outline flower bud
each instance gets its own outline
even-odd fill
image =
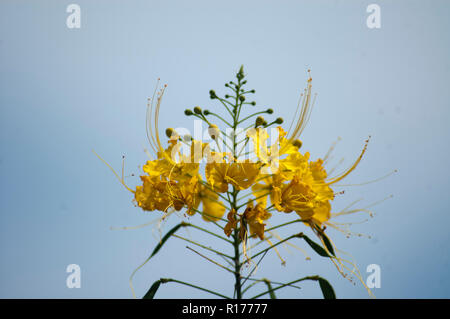
[[[302,142],[298,139],[294,141],[293,144],[295,147],[300,148],[301,148],[302,144]]]
[[[186,116],[190,116],[194,114],[193,113],[192,110],[188,109],[187,108],[184,112],[184,113]]]
[[[214,90],[210,90],[209,92],[211,100],[212,99],[216,99],[217,97],[217,96]]]
[[[220,135],[220,131],[217,125],[213,124],[211,124],[208,129],[208,132],[212,139],[214,140]]]
[[[203,113],[205,115],[209,115],[210,113],[210,111],[208,110],[204,110]]]
[[[243,65],[241,65],[241,66],[238,73],[237,73],[236,77],[239,79],[243,79],[244,77],[244,72]]]
[[[263,125],[265,121],[263,117],[262,116],[258,116],[255,121],[255,126],[257,127]]]
[[[274,112],[273,109],[270,108],[265,111],[269,114],[272,114]]]
[[[277,124],[282,124],[284,122],[283,118],[280,117],[278,118],[273,122]]]
[[[253,106],[257,105],[256,104],[255,100],[254,102],[253,100],[250,104]]]
[[[196,106],[195,108],[194,106],[194,113],[198,114],[202,114],[202,109],[200,107]]]
[[[168,138],[172,138],[172,135],[175,133],[176,134],[175,130],[172,128],[167,128],[165,131],[165,133]]]
[[[239,98],[240,101],[243,102],[245,101],[245,96],[244,95],[240,95]]]

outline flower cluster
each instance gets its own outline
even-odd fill
[[[123,185],[133,193],[136,204],[145,211],[161,211],[164,218],[174,212],[184,210],[188,217],[199,213],[204,221],[215,224],[222,229],[220,235],[190,223],[182,222],[168,232],[145,263],[157,252],[168,238],[174,236],[218,254],[234,267],[234,271],[214,261],[218,265],[235,275],[235,296],[239,299],[250,286],[241,290],[247,279],[256,280],[249,274],[245,280],[242,276],[242,266],[257,256],[264,257],[266,252],[276,246],[293,238],[302,238],[316,252],[321,256],[330,258],[342,274],[344,268],[357,275],[354,269],[347,268],[335,253],[333,244],[325,233],[326,225],[339,228],[329,221],[332,217],[362,211],[357,209],[332,213],[332,203],[336,195],[333,185],[346,177],[357,167],[367,148],[367,141],[359,155],[351,166],[336,176],[330,177],[324,166],[326,158],[311,159],[309,152],[303,151],[300,136],[308,120],[316,97],[311,94],[312,82],[310,75],[291,124],[287,131],[281,126],[283,118],[267,121],[263,114],[273,115],[274,110],[270,107],[241,118],[241,111],[246,108],[246,114],[257,102],[248,101],[248,96],[256,91],[245,89],[246,81],[242,66],[236,75],[236,80],[224,84],[232,93],[219,97],[213,89],[209,93],[211,99],[219,102],[227,116],[197,106],[184,111],[186,116],[195,118],[208,126],[209,141],[194,138],[189,134],[181,134],[172,128],[167,128],[165,132],[168,139],[167,145],[163,146],[159,132],[159,116],[162,100],[166,87],[159,90],[149,102],[147,110],[147,128],[148,138],[153,154],[143,167],[141,182],[135,189],[129,187],[120,179]],[[174,234],[179,228],[191,226],[232,244],[234,248],[234,257]],[[321,244],[317,244],[303,233],[297,233],[272,244],[265,236],[272,230],[296,222],[301,222],[312,230],[320,240]],[[269,247],[249,257],[246,251],[246,244],[250,238],[268,241]],[[325,297],[334,297],[333,289],[326,280],[318,276],[308,276],[295,281],[310,280],[318,281]],[[152,298],[161,283],[174,282],[188,285],[224,297],[218,293],[173,279],[159,279],[150,289],[146,296]],[[273,216],[281,213],[292,214],[292,221],[270,228],[266,227]],[[288,285],[279,283],[280,287],[266,291],[274,296],[273,291]],[[265,279],[258,282],[269,282]]]
[[[236,123],[240,122],[238,117],[242,106],[246,103],[242,68],[238,74],[238,85],[231,82],[225,85],[233,89],[235,96],[226,95],[224,99],[218,97],[214,91],[210,92],[211,98],[220,100],[230,112],[234,125],[231,134],[222,134],[227,136],[231,135],[231,146],[224,152],[214,151],[209,143],[194,140],[189,136],[181,136],[173,129],[167,129],[166,134],[169,139],[167,148],[163,148],[158,132],[158,116],[164,89],[158,93],[154,115],[152,114],[153,104],[150,105],[150,116],[154,116],[155,127],[149,129],[150,141],[157,156],[142,167],[146,174],[140,177],[143,184],[137,187],[134,192],[137,205],[147,211],[156,210],[166,212],[172,210],[179,211],[185,207],[188,215],[201,214],[206,221],[220,221],[228,209],[224,231],[229,237],[234,230],[239,231],[241,240],[245,241],[248,237],[257,237],[264,239],[266,222],[272,215],[272,211],[287,213],[295,212],[302,221],[318,231],[331,217],[331,203],[335,196],[331,186],[345,177],[357,166],[363,155],[367,145],[351,167],[338,176],[329,178],[323,164],[323,159],[311,160],[309,152],[301,152],[302,143],[298,138],[308,118],[311,106],[311,77],[305,90],[301,111],[290,136],[280,125],[276,127],[278,137],[272,144],[268,145],[270,125],[282,123],[281,117],[269,124],[262,116],[258,116],[251,127],[240,134],[236,133]],[[209,126],[209,132],[213,141],[219,141],[222,131],[205,116],[215,113],[196,107],[194,111],[186,110],[185,115],[195,116],[205,121]],[[239,135],[244,136],[243,143],[252,145],[253,159],[242,159],[237,150],[237,139]],[[250,189],[252,197],[243,205],[237,205],[236,197],[239,192]],[[199,164],[205,162],[203,175]],[[233,105],[227,98],[237,99]],[[271,114],[274,110],[270,109],[264,112]],[[255,116],[263,112],[255,112]],[[226,104],[231,104],[232,110]]]

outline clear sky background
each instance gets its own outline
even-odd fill
[[[192,119],[184,117],[183,110],[197,105],[221,112],[220,107],[209,99],[208,90],[224,93],[223,84],[232,79],[240,65],[244,64],[250,88],[256,89],[256,100],[261,107],[272,107],[279,116],[292,119],[300,92],[305,84],[308,68],[312,69],[313,91],[319,94],[310,121],[303,135],[303,149],[311,152],[313,158],[322,157],[334,140],[341,137],[330,167],[345,157],[344,168],[358,155],[368,134],[372,136],[366,156],[346,183],[361,183],[375,179],[397,169],[398,173],[373,184],[350,187],[333,204],[336,211],[361,198],[360,207],[394,195],[372,209],[377,214],[365,223],[352,225],[353,231],[371,235],[372,239],[355,237],[348,239],[339,232],[330,230],[329,234],[342,251],[351,253],[365,278],[367,264],[378,264],[381,268],[381,287],[373,292],[380,298],[450,298],[449,252],[450,190],[449,146],[450,96],[450,2],[442,1],[80,1],[0,1],[0,298],[130,298],[131,292],[128,283],[129,275],[148,255],[157,243],[158,235],[151,226],[137,230],[113,231],[109,227],[138,225],[155,219],[160,213],[145,213],[132,205],[132,195],[120,185],[106,166],[94,156],[93,149],[120,171],[122,155],[126,156],[126,173],[138,174],[147,157],[143,150],[148,147],[145,131],[146,98],[152,94],[158,76],[168,85],[161,112],[160,127],[193,127]],[[185,248],[186,243],[173,238],[157,256],[137,274],[134,281],[137,294],[141,297],[153,282],[161,277],[173,277],[232,295],[233,277]],[[273,251],[263,261],[257,275],[277,281],[289,281],[307,275],[318,274],[330,280],[339,298],[368,298],[361,284],[354,285],[340,276],[332,264],[305,248],[312,260],[307,262],[302,252],[281,248],[280,252],[287,263],[283,267]],[[204,292],[168,283],[160,288],[157,297],[189,298],[210,297]],[[321,297],[316,283],[305,283],[300,290],[290,288],[278,293],[278,297],[293,298]],[[81,289],[66,288],[66,266],[73,263],[81,266]],[[81,29],[68,29],[66,8],[72,2],[81,6]],[[381,7],[381,29],[368,29],[366,7],[375,2]],[[187,235],[216,246],[217,241],[192,230]],[[162,229],[167,230],[180,220],[174,215]],[[126,182],[136,186],[139,177],[128,177]],[[349,219],[359,222],[367,217],[361,215]],[[278,221],[287,221],[294,216],[282,215]],[[290,231],[306,230],[297,223]],[[262,285],[247,296],[262,291]],[[191,220],[202,223],[197,215]]]

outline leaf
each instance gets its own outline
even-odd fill
[[[335,256],[335,254],[333,246],[330,241],[328,237],[322,232],[321,235],[322,238],[326,247],[330,253],[334,256]]]
[[[331,257],[325,249],[321,246],[315,242],[305,235],[304,234],[300,237],[304,239],[315,252],[321,256],[326,257]]]
[[[322,291],[325,300],[326,299],[336,299],[336,296],[333,288],[329,282],[323,278],[319,277],[318,279],[320,287]]]
[[[172,235],[181,227],[187,226],[187,224],[183,222],[179,223],[181,224],[178,224],[170,230],[164,236],[155,248],[150,256],[139,266],[133,271],[129,279],[130,288],[131,288],[134,297],[136,296],[134,290],[132,282],[134,276],[136,272],[146,264],[161,248],[164,244],[170,237]]]
[[[180,223],[167,232],[155,248],[149,258],[153,257],[162,247],[164,244],[170,237],[173,234],[182,226],[184,226],[184,224],[182,223]]]
[[[274,292],[271,284],[269,280],[267,279],[263,279],[264,283],[267,285],[271,300],[272,299],[277,299],[277,298]]]
[[[161,280],[156,280],[158,281],[154,282],[146,294],[144,295],[143,299],[153,299],[155,294],[157,291],[161,283]]]

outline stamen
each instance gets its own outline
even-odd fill
[[[370,139],[370,135],[369,137],[366,141],[363,149],[361,153],[356,160],[353,165],[339,176],[337,176],[334,178],[330,179],[327,183],[327,185],[330,185],[335,183],[341,180],[351,173],[357,166],[361,160],[367,149],[368,144]]]

